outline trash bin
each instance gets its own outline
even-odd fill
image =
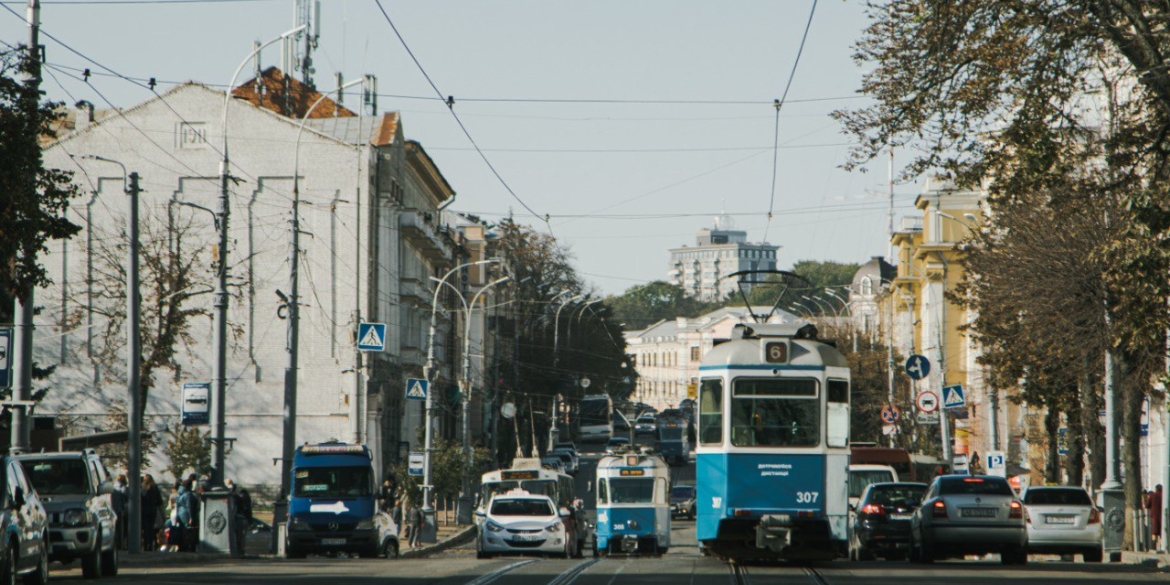
[[[241,555],[243,550],[242,545],[238,538],[239,534],[235,505],[235,501],[230,491],[220,488],[204,491],[201,508],[200,529],[200,552],[225,553],[235,556]]]
[[[274,503],[274,512],[269,553],[276,554],[281,557],[285,556],[287,521],[289,503],[287,499],[283,498]]]
[[[1112,562],[1120,561],[1120,559],[1125,528],[1125,494],[1123,489],[1103,489],[1098,492],[1099,502],[1102,512],[1103,550]]]

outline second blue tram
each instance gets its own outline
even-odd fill
[[[602,457],[598,463],[596,475],[596,507],[597,519],[594,536],[594,555],[613,553],[665,554],[670,547],[671,519],[669,503],[670,477],[669,467],[661,457],[655,454],[636,452],[632,450],[624,450]]]
[[[729,560],[826,560],[842,555],[847,549],[850,372],[845,357],[829,342],[818,339],[815,325],[742,323],[734,327],[730,340],[714,347],[702,360],[698,401],[696,535],[704,551]]]

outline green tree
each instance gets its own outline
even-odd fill
[[[985,188],[1000,202],[1020,197],[1070,161],[1083,165],[1075,174],[1085,193],[1111,207],[1118,200],[1123,213],[1109,216],[1110,236],[1091,253],[1104,261],[1099,294],[1103,326],[1100,338],[1085,341],[1102,346],[1102,354],[1081,354],[1070,361],[1100,369],[1105,351],[1114,359],[1124,419],[1127,519],[1136,517],[1141,491],[1137,429],[1141,400],[1164,361],[1170,264],[1170,150],[1164,137],[1170,133],[1170,77],[1167,72],[1170,38],[1163,34],[1160,25],[1170,19],[1170,5],[1132,0],[989,2],[982,0],[896,0],[868,5],[872,22],[857,46],[856,59],[872,71],[863,78],[862,91],[874,99],[873,105],[837,114],[847,130],[860,141],[849,163],[853,168],[896,144],[913,153],[904,176],[937,173],[960,188]],[[1038,298],[1008,308],[1026,322],[1021,325],[1002,319],[1003,332],[1031,331],[1031,311]],[[1067,204],[1052,190],[1040,189],[1049,199],[1056,216],[1064,212]],[[1057,396],[1067,384],[1050,384],[1044,397],[1054,406]],[[992,231],[1005,219],[997,209],[990,216]],[[1076,286],[1066,286],[1045,292],[1055,297]],[[1088,157],[1075,156],[1080,148],[1089,148]]]
[[[695,317],[717,308],[719,304],[700,301],[686,294],[682,287],[660,280],[629,288],[620,295],[607,298],[605,303],[612,308],[615,318],[626,325],[627,329],[643,329],[662,320],[670,320],[680,317]]]
[[[29,59],[27,48],[22,45],[12,49],[0,51],[0,161],[0,194],[0,245],[0,290],[9,295],[22,297],[35,286],[44,286],[50,283],[46,270],[38,261],[38,255],[48,251],[47,242],[56,239],[68,239],[81,228],[66,217],[70,200],[78,194],[71,180],[72,173],[55,169],[44,169],[40,141],[55,137],[55,128],[64,115],[61,104],[43,101],[30,80],[36,75],[36,64]]]
[[[168,440],[163,449],[164,454],[168,457],[169,463],[166,469],[178,482],[185,478],[189,473],[194,473],[200,476],[211,473],[211,453],[210,432],[200,432],[199,427],[191,426],[175,425],[166,432]]]

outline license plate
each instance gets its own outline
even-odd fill
[[[341,545],[346,544],[346,538],[322,538],[322,545],[326,546]]]
[[[540,539],[539,535],[524,535],[514,535],[512,539],[515,541],[526,542],[536,541]]]
[[[986,518],[994,518],[996,515],[996,510],[993,508],[961,508],[961,517]]]
[[[1075,520],[1074,516],[1046,516],[1045,519],[1046,524],[1050,524],[1069,525],[1074,524]]]
[[[888,517],[893,520],[909,520],[912,516],[909,514],[892,514]]]

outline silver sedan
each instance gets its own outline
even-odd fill
[[[1082,554],[1085,562],[1099,562],[1103,561],[1101,515],[1086,490],[1080,487],[1062,486],[1039,486],[1030,488],[1023,494],[1023,502],[1026,509],[1029,552],[1057,554]]]
[[[951,475],[937,477],[923,496],[923,502],[911,518],[910,561],[926,563],[949,556],[978,555],[999,552],[1003,564],[1027,564],[1027,535],[1023,505],[1015,496],[1006,479],[992,476],[973,476]]]

